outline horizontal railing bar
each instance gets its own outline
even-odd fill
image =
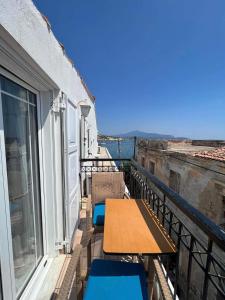
[[[180,237],[186,237],[191,236],[191,234],[181,234]]]
[[[197,238],[194,233],[183,224],[186,223],[176,211],[174,211],[173,206],[177,208],[207,235],[208,239],[208,245],[213,246],[213,242],[219,246],[221,250],[225,251],[225,232],[186,200],[162,182],[156,177],[132,159],[116,158],[90,158],[81,160],[81,171],[89,172],[89,167],[91,171],[96,169],[102,173],[105,167],[109,171],[112,166],[102,164],[102,166],[95,166],[95,164],[91,164],[88,166],[82,163],[89,162],[114,162],[118,161],[118,168],[115,164],[116,169],[124,171],[125,181],[130,189],[132,197],[141,198],[145,199],[147,204],[153,209],[154,213],[158,215],[162,214],[162,223],[170,236],[180,244],[184,247],[185,251],[188,251],[191,258],[205,274],[205,279],[202,292],[204,292],[203,299],[208,295],[208,282],[210,282],[217,290],[221,295],[225,294],[224,288],[220,286],[218,280],[224,280],[224,275],[225,268],[217,257],[216,253],[212,253],[212,248],[206,248],[202,239]],[[214,265],[215,273],[210,272],[210,264]],[[177,231],[177,224],[179,224],[179,228],[184,228]],[[179,275],[179,273],[176,268],[175,273]],[[191,245],[191,240],[194,240],[192,247]],[[190,276],[186,279],[190,282]],[[123,164],[123,161],[128,163]],[[163,200],[161,198],[163,194]],[[131,166],[127,168],[126,166]]]
[[[131,159],[125,158],[87,158],[85,159],[80,159],[80,162],[89,162],[93,161],[94,162],[99,161],[103,161],[101,162],[106,161],[131,161]]]
[[[218,245],[221,249],[225,250],[225,232],[222,231],[220,227],[203,214],[197,209],[190,204],[182,197],[167,186],[157,178],[138,164],[135,160],[131,160],[133,166],[140,172],[148,179],[162,192],[167,196],[170,201],[174,204],[187,216],[196,224],[200,227],[202,231],[206,233],[208,237]]]
[[[219,274],[214,274],[209,272],[208,274],[213,277],[216,277],[221,279],[225,279],[225,276],[223,276]]]
[[[190,204],[182,197],[162,182],[156,177],[149,172],[144,168],[138,164],[135,160],[126,158],[87,158],[79,160],[82,162],[103,162],[110,161],[108,162],[115,161],[124,161],[131,162],[131,165],[139,172],[143,175],[157,187],[168,199],[170,201],[177,207],[197,225],[202,231],[206,233],[209,238],[218,245],[221,249],[225,250],[225,234],[220,227],[213,222],[207,217],[197,209]]]

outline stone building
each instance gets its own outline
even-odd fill
[[[225,226],[225,142],[207,141],[161,141],[139,140],[138,145],[138,151],[137,158],[140,163],[144,167],[187,200],[195,207],[217,224],[223,227]]]
[[[140,164],[188,201],[192,205],[199,210],[224,230],[225,226],[225,151],[224,142],[186,141],[162,141],[140,140],[137,143],[137,159]],[[185,247],[181,247],[179,253],[179,267],[180,279],[178,283],[179,287],[179,294],[181,298],[186,298],[183,293],[186,289],[186,274],[188,266],[188,253]],[[192,268],[192,277],[189,289],[189,295],[190,299],[199,299],[202,297],[199,291],[199,286],[203,286],[204,277],[198,265],[194,262]],[[206,237],[199,231],[197,226],[185,218],[185,217],[180,211],[175,209],[178,217],[185,223],[187,227],[203,244],[207,243]],[[222,299],[216,292],[212,285],[209,289],[209,299],[215,299],[220,300]],[[219,257],[222,264],[225,260],[224,255],[221,251],[216,251],[217,257]],[[175,263],[171,261],[172,266]]]

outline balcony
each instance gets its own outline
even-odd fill
[[[92,174],[122,171],[127,190],[124,197],[144,200],[168,234],[176,246],[178,254],[159,256],[154,257],[154,268],[155,273],[153,287],[153,295],[149,298],[154,299],[224,299],[225,295],[225,232],[211,221],[199,211],[193,207],[184,199],[133,160],[125,159],[114,160],[107,158],[103,159],[85,159],[81,160],[81,172],[86,179],[86,186],[91,183]],[[82,255],[82,261],[87,258],[86,269],[88,272],[92,258],[108,258],[108,256],[103,254],[102,247],[103,232],[91,231],[89,213],[81,222],[81,228],[84,232],[82,244],[83,250],[77,251],[80,253],[86,249],[87,253]],[[112,259],[130,261],[138,260],[144,263],[145,259],[141,254],[137,257],[123,256],[119,256],[109,257]],[[89,274],[82,275],[82,287],[80,297],[85,289],[85,281]],[[86,188],[87,191],[92,189]]]

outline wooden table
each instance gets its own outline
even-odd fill
[[[105,254],[121,255],[125,254],[136,255],[140,254],[144,255],[148,255],[145,260],[146,264],[145,263],[146,270],[149,270],[148,285],[149,299],[152,299],[153,293],[153,287],[156,269],[154,259],[155,256],[165,254],[176,254],[176,248],[173,242],[170,238],[150,207],[142,200],[126,199],[106,199],[104,233],[103,246],[103,250]]]
[[[143,200],[125,199],[106,199],[105,218],[104,230],[103,251],[107,254],[126,254],[135,255],[139,254],[148,255],[171,254],[176,253],[176,248],[169,236],[152,211]]]

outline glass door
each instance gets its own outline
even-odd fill
[[[0,268],[0,300],[3,300],[2,289],[2,282],[1,269],[1,265]]]
[[[37,127],[37,106],[36,95],[14,82],[0,75],[0,89],[2,104],[3,123],[4,127],[5,145],[8,185],[10,214],[12,238],[15,279],[17,296],[21,293],[37,266],[43,254],[41,210],[39,174]]]

